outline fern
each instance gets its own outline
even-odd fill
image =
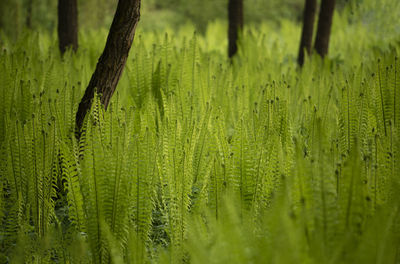
[[[219,263],[223,262],[322,263],[395,262],[399,250],[398,201],[400,108],[398,104],[399,86],[397,48],[390,48],[387,39],[378,40],[369,33],[370,24],[349,23],[350,12],[346,7],[337,13],[337,27],[332,33],[332,58],[323,62],[313,57],[298,71],[295,66],[298,25],[282,19],[279,31],[267,23],[244,30],[240,55],[231,63],[227,61],[219,37],[225,34],[225,23],[213,22],[205,36],[193,33],[189,27],[167,35],[144,31],[136,44],[117,91],[105,112],[96,94],[92,108],[85,120],[79,142],[73,136],[75,112],[102,43],[103,33],[89,31],[82,36],[82,49],[76,53],[66,53],[62,60],[54,51],[57,43],[53,35],[27,33],[12,46],[9,40],[1,41],[0,68],[0,136],[0,255],[10,262],[129,263]]]
[[[76,227],[80,232],[85,232],[85,216],[83,206],[83,195],[81,190],[80,181],[80,169],[78,159],[75,155],[75,149],[70,150],[68,146],[63,142],[60,147],[60,151],[59,155],[63,181],[64,179],[64,188],[66,188],[69,207],[69,217],[71,221]]]

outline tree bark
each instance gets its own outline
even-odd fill
[[[322,0],[321,5],[319,16],[317,33],[314,47],[317,52],[322,58],[326,56],[328,52],[331,29],[335,5],[335,0]]]
[[[300,45],[298,59],[298,63],[301,67],[304,63],[304,56],[305,56],[304,52],[306,51],[308,55],[310,55],[312,50],[312,45],[314,26],[315,16],[317,4],[317,0],[305,0],[305,5],[303,15],[303,25]]]
[[[73,50],[76,51],[78,47],[78,19],[77,0],[58,0],[58,26],[59,48],[61,53],[64,54],[68,47],[72,47]]]
[[[140,18],[140,8],[141,0],[119,0],[103,53],[100,57],[97,64],[88,86],[80,103],[76,117],[76,125],[77,137],[79,138],[81,129],[86,115],[91,107],[95,91],[101,95],[101,102],[106,109],[119,81],[128,57],[131,46],[133,42],[137,24]]]
[[[237,46],[239,32],[242,30],[243,26],[243,0],[229,0],[228,7],[228,20],[229,25],[228,32],[228,55],[230,58],[234,56],[237,52],[238,47]]]

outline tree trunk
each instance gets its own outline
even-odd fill
[[[58,0],[58,26],[59,48],[61,53],[64,54],[68,47],[72,47],[73,50],[76,51],[78,47],[78,19],[77,0]]]
[[[122,73],[127,60],[134,37],[137,24],[140,18],[140,8],[141,0],[119,0],[117,8],[109,33],[105,47],[103,52],[99,59],[91,79],[83,97],[79,105],[78,111],[76,115],[76,122],[77,136],[79,137],[80,133],[86,114],[90,110],[95,91],[101,95],[101,101],[105,108],[106,109],[111,98],[115,90]]]
[[[237,49],[238,36],[243,27],[243,0],[229,0],[228,7],[228,18],[229,22],[228,35],[228,42],[229,40],[228,49],[228,54],[230,58],[234,56],[236,54],[238,47]]]
[[[304,51],[306,50],[307,54],[310,55],[311,53],[314,27],[314,23],[317,4],[317,0],[305,0],[305,5],[303,15],[303,25],[300,45],[298,59],[298,63],[301,67],[304,63]]]
[[[317,33],[314,47],[318,54],[323,58],[328,52],[330,35],[335,4],[335,0],[322,0],[321,5],[319,16]]]
[[[33,0],[28,0],[27,5],[27,11],[26,24],[27,28],[32,29],[32,12]]]

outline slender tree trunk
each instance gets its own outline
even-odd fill
[[[31,29],[32,27],[32,12],[33,0],[28,0],[27,5],[27,11],[26,24],[27,28]]]
[[[304,63],[304,51],[306,51],[308,55],[310,55],[312,50],[312,45],[314,26],[315,16],[317,4],[317,0],[305,0],[305,5],[303,15],[303,25],[300,45],[298,59],[298,63],[301,67]]]
[[[64,53],[68,47],[72,47],[73,50],[76,51],[78,47],[78,19],[77,0],[58,0],[58,26],[59,48],[61,53],[64,54]]]
[[[321,57],[325,57],[327,55],[329,46],[329,42],[333,17],[335,5],[335,0],[322,0],[321,5],[319,16],[317,33],[314,47],[317,52]]]
[[[99,59],[94,72],[88,86],[80,103],[76,117],[76,123],[77,135],[79,138],[83,122],[88,111],[90,110],[95,91],[101,95],[101,101],[105,108],[106,109],[111,98],[115,90],[122,73],[127,60],[134,37],[136,28],[140,18],[140,8],[141,0],[119,0],[117,8],[109,33],[105,47],[103,52]]]
[[[239,32],[242,30],[243,26],[243,0],[229,0],[228,7],[228,18],[229,22],[228,35],[228,42],[229,40],[228,49],[228,54],[230,58],[234,56],[237,52],[237,45]]]

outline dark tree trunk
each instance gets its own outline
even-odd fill
[[[83,97],[80,103],[76,117],[76,123],[77,135],[79,138],[83,122],[88,111],[90,110],[95,91],[101,95],[101,101],[105,108],[106,109],[111,98],[115,90],[122,73],[127,60],[134,37],[137,24],[140,18],[140,8],[141,0],[119,0],[117,8],[109,33],[105,47],[103,52],[99,59],[91,79]]]
[[[75,52],[78,47],[78,19],[77,0],[58,0],[58,27],[59,49],[63,55],[68,47],[71,47]]]
[[[335,5],[335,0],[322,0],[321,5],[319,16],[317,33],[314,47],[318,54],[323,58],[328,52],[331,29]]]
[[[238,47],[237,49],[238,36],[243,27],[243,0],[229,0],[228,7],[228,18],[229,22],[228,35],[228,54],[230,58],[234,56],[236,54]]]
[[[305,0],[305,5],[303,15],[303,25],[300,45],[298,59],[298,63],[301,67],[304,63],[304,55],[305,57],[304,51],[306,50],[307,54],[310,55],[311,53],[314,27],[314,23],[317,4],[317,0]]]
[[[33,0],[28,0],[27,7],[27,11],[26,24],[27,28],[31,29],[32,27],[32,12]]]

